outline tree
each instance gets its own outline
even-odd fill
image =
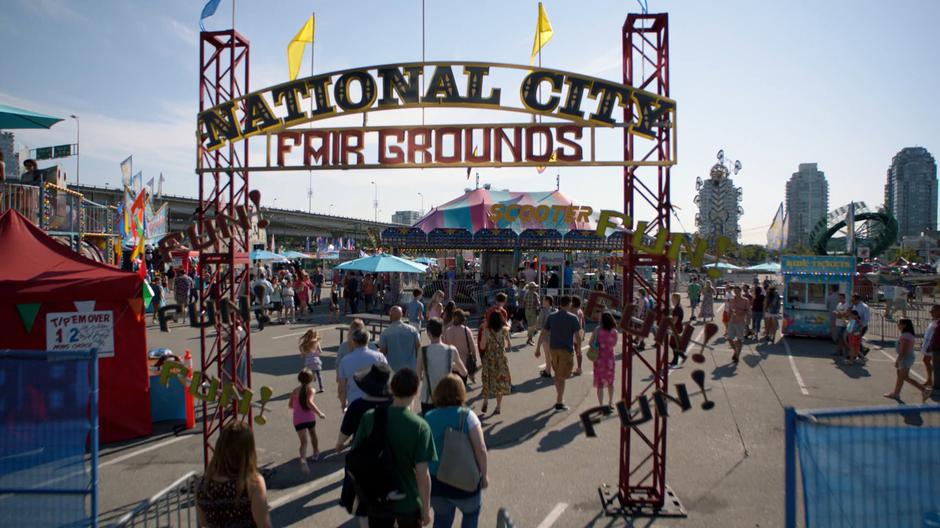
[[[899,258],[903,258],[910,262],[919,262],[921,258],[916,249],[909,247],[905,247],[893,246],[885,254],[888,261],[893,262]]]
[[[766,261],[767,257],[767,249],[761,245],[751,244],[737,246],[730,251],[730,256],[744,261],[750,264],[758,264]]]

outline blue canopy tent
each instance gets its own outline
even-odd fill
[[[428,267],[424,265],[410,260],[382,253],[376,255],[361,258],[345,262],[335,267],[335,269],[346,271],[352,270],[373,273],[392,273],[396,272],[407,273],[424,273]]]
[[[748,271],[752,271],[762,273],[780,273],[781,267],[779,263],[768,262],[752,266],[745,269]]]
[[[281,255],[289,259],[312,259],[317,257],[308,254],[297,251],[289,250],[291,251],[284,251]]]
[[[742,270],[742,268],[738,266],[729,263],[721,262],[717,262],[703,266],[706,268],[713,268],[724,271],[731,271]]]
[[[269,251],[263,250],[254,250],[250,252],[249,257],[251,261],[284,261],[288,260],[288,258],[280,254]]]
[[[435,265],[437,264],[437,260],[436,258],[424,257],[420,257],[416,259],[415,258],[415,262],[422,264],[429,265]]]

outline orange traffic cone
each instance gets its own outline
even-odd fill
[[[194,405],[194,398],[188,389],[192,382],[193,375],[192,360],[192,356],[189,349],[185,349],[184,362],[187,368],[187,376],[188,382],[184,391],[185,395],[186,415],[186,429],[190,429],[195,426]]]

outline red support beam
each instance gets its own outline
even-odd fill
[[[636,514],[659,512],[665,505],[668,492],[665,480],[666,465],[667,419],[654,408],[652,421],[621,428],[620,467],[618,498],[623,509]],[[623,83],[669,98],[668,14],[629,14],[623,27]],[[638,213],[648,224],[644,233],[654,236],[658,230],[669,231],[671,226],[670,171],[669,166],[651,167],[624,166],[624,212],[631,220],[630,228],[635,228]],[[652,394],[657,391],[667,392],[669,351],[666,343],[656,344],[653,350],[637,351],[630,339],[624,339],[623,350],[621,396],[632,410],[641,395],[653,400]],[[658,309],[668,309],[671,289],[672,267],[667,257],[643,253],[634,248],[628,235],[624,242],[623,300],[633,299],[638,289],[643,288],[655,296]],[[665,161],[669,159],[674,137],[671,127],[658,127],[657,135],[651,139],[640,138],[624,131],[624,165],[639,160]],[[650,283],[639,272],[639,266],[653,267],[654,282]],[[624,119],[626,123],[633,119],[633,107],[628,105]]]
[[[201,289],[199,295],[199,312],[205,314],[209,303],[213,303],[217,316],[212,327],[203,325],[200,332],[201,371],[235,387],[238,393],[251,386],[250,335],[250,318],[243,320],[238,310],[224,310],[232,315],[223,321],[219,310],[223,303],[231,302],[230,306],[239,306],[239,294],[247,295],[249,266],[244,256],[249,250],[249,230],[236,230],[237,234],[230,239],[220,239],[200,251],[199,273],[211,268],[209,287]],[[249,93],[249,41],[234,30],[200,32],[200,66],[199,107],[201,111]],[[249,211],[249,174],[240,168],[248,165],[248,140],[210,152],[197,145],[197,168],[224,168],[232,169],[221,173],[205,173],[199,176],[199,205],[196,214],[201,236],[206,236],[206,224],[221,215],[236,218],[235,206],[245,206]],[[233,399],[228,405],[213,405],[202,400],[203,417],[204,463],[208,464],[217,434],[228,423],[244,419],[251,423],[251,416],[239,417],[237,401]]]

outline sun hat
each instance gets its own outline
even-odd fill
[[[354,380],[357,386],[366,394],[373,397],[391,397],[389,382],[392,372],[388,364],[380,363],[358,370],[354,376]]]

